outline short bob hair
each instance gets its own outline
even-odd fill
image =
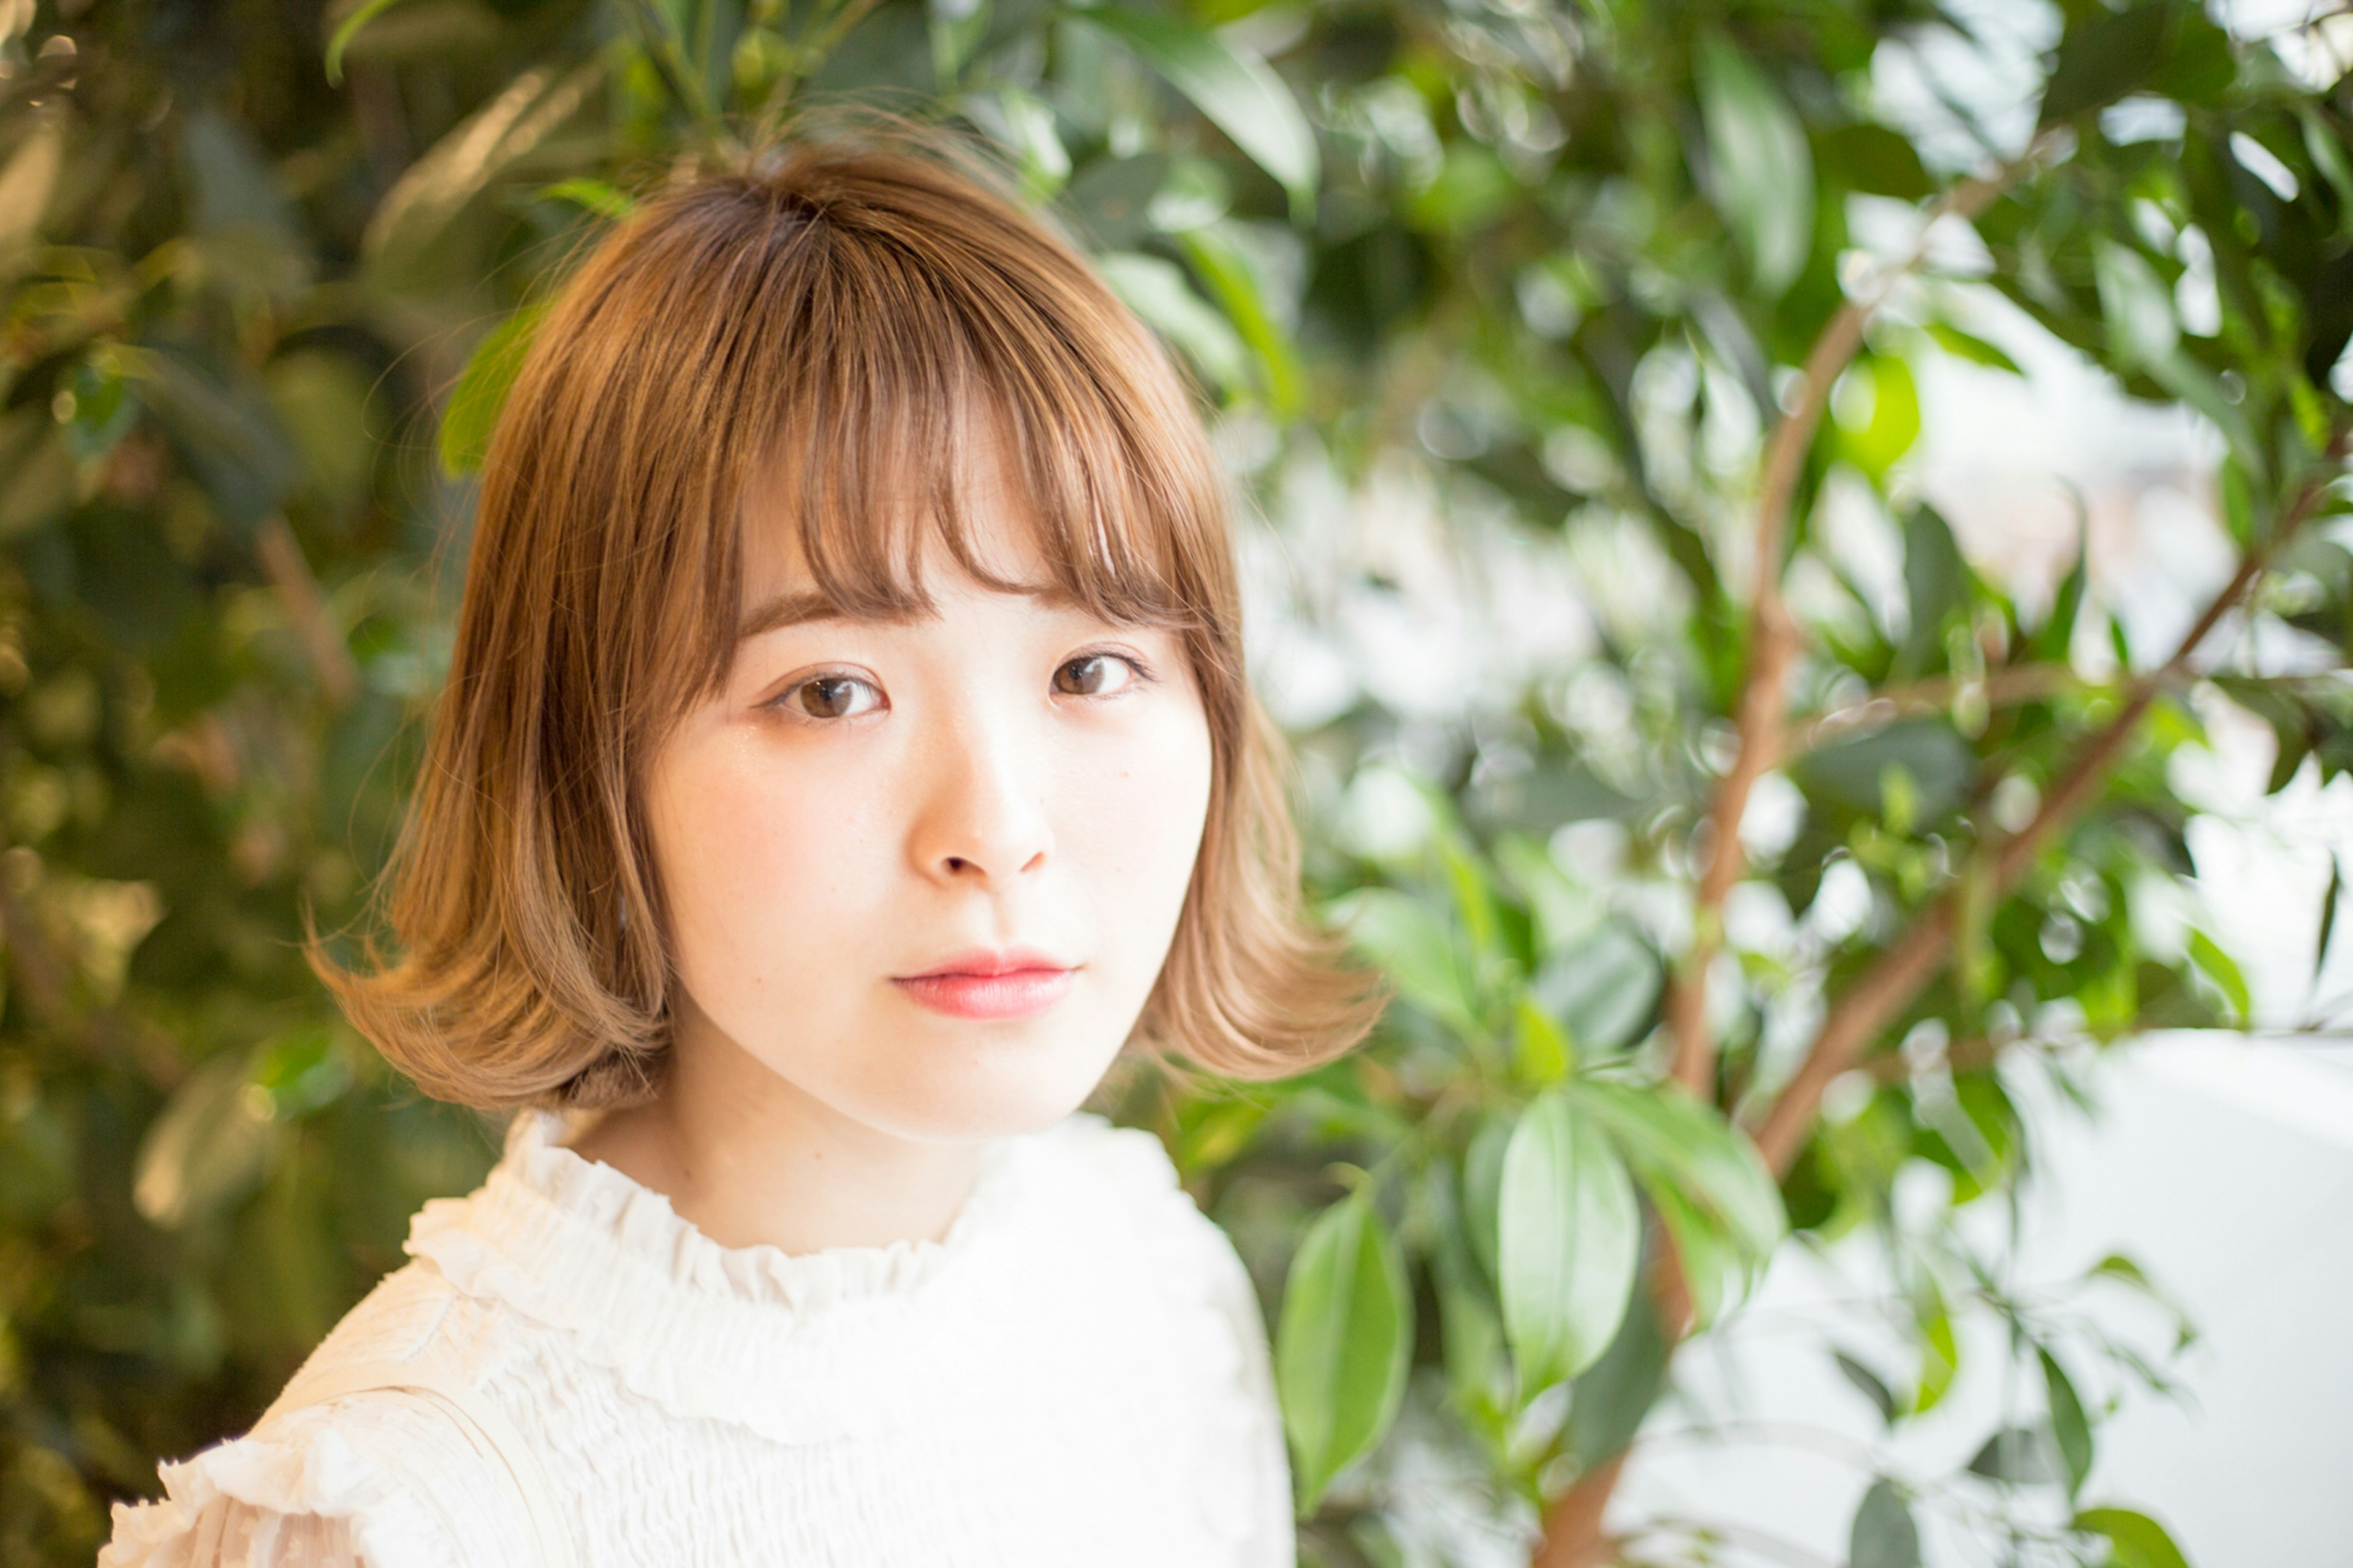
[[[1282,739],[1246,686],[1227,490],[1186,386],[1157,343],[1073,252],[935,138],[866,133],[799,139],[672,181],[594,248],[549,303],[492,435],[451,661],[411,809],[383,890],[396,963],[369,943],[361,968],[345,969],[312,942],[311,961],[360,1030],[430,1096],[481,1107],[622,1105],[659,1089],[669,1045],[667,921],[639,798],[645,763],[691,706],[717,689],[734,654],[740,612],[739,539],[747,495],[779,496],[818,593],[846,616],[909,616],[930,607],[915,565],[928,531],[965,571],[996,587],[1055,594],[1117,623],[1164,626],[1181,635],[1204,700],[1214,759],[1205,834],[1167,959],[1126,1046],[1244,1079],[1282,1077],[1341,1054],[1372,1026],[1383,988],[1302,910]],[[1010,584],[981,570],[959,508],[956,455],[979,424],[1007,445],[1052,584]]]

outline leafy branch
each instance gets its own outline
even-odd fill
[[[1786,754],[1788,677],[1803,637],[1785,602],[1781,575],[1789,521],[1806,461],[1839,378],[1862,348],[1865,330],[1899,281],[1925,264],[1938,224],[1949,216],[1970,221],[2047,160],[2064,141],[2064,132],[2046,130],[2020,155],[1991,174],[1957,184],[1927,209],[1913,250],[1845,300],[1815,339],[1800,374],[1794,404],[1774,428],[1765,450],[1754,526],[1748,661],[1736,708],[1736,753],[1715,790],[1711,809],[1708,858],[1694,895],[1693,938],[1668,999],[1667,1022],[1675,1045],[1674,1077],[1696,1094],[1713,1095],[1716,1053],[1705,1027],[1709,969],[1721,948],[1724,903],[1746,869],[1738,831],[1757,782]]]
[[[2327,444],[2320,468],[2305,481],[2269,537],[2244,553],[2232,577],[2212,598],[2162,667],[2132,680],[2116,715],[2084,741],[2045,793],[2032,819],[1992,850],[1980,890],[1963,884],[1947,891],[1833,1002],[1799,1068],[1756,1128],[1758,1146],[1776,1172],[1786,1171],[1805,1142],[1828,1083],[1847,1069],[1949,959],[1967,899],[1974,893],[1990,905],[2017,887],[2046,844],[2095,800],[2158,695],[2189,673],[2191,659],[2211,632],[2248,595],[2274,553],[2320,508],[2345,454],[2348,432],[2340,427]]]

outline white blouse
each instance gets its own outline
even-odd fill
[[[117,1507],[100,1568],[507,1568],[533,1562],[545,1518],[440,1399],[383,1388],[301,1403],[355,1366],[393,1362],[435,1367],[530,1446],[567,1558],[583,1568],[1049,1565],[1289,1568],[1293,1561],[1289,1482],[1262,1328],[1250,1283],[1229,1244],[1185,1194],[1156,1140],[1086,1114],[993,1148],[976,1188],[943,1240],[787,1255],[772,1247],[723,1248],[674,1213],[666,1198],[564,1146],[556,1115],[518,1115],[500,1164],[472,1195],[430,1202],[412,1222],[409,1264],[384,1279],[325,1340],[252,1434],[160,1468],[164,1500]]]

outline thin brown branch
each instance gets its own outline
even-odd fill
[[[322,690],[334,707],[346,706],[357,692],[358,672],[345,637],[328,605],[291,530],[281,516],[272,515],[260,524],[255,551],[283,605],[290,623]]]
[[[1997,668],[1972,680],[1948,676],[1893,684],[1875,689],[1859,700],[1810,717],[1789,732],[1783,752],[1784,761],[1864,729],[1875,728],[1903,717],[1949,710],[1973,686],[1989,709],[2045,700],[2063,694],[2087,692],[2097,688],[2063,664],[2040,663]]]
[[[1676,1047],[1674,1076],[1697,1094],[1714,1099],[1715,1049],[1705,1027],[1708,970],[1720,948],[1722,907],[1746,868],[1738,831],[1756,783],[1785,753],[1788,674],[1799,647],[1800,634],[1784,602],[1780,582],[1790,515],[1806,460],[1838,379],[1862,348],[1865,329],[1896,282],[1924,263],[1935,227],[1947,216],[1973,218],[2046,156],[2052,144],[2047,136],[1989,176],[1962,182],[1927,211],[1914,251],[1845,301],[1816,339],[1802,368],[1795,403],[1773,430],[1764,454],[1755,525],[1748,625],[1749,659],[1736,712],[1736,749],[1731,766],[1716,787],[1710,814],[1707,858],[1695,894],[1692,941],[1667,1001],[1667,1021]]]
[[[2344,456],[2347,435],[2341,431],[2327,450],[2325,468],[2303,487],[2269,539],[2247,551],[2231,579],[2213,597],[2163,666],[2134,680],[2119,710],[2086,740],[2045,792],[2033,819],[1993,850],[1983,892],[1989,908],[2021,882],[2049,840],[2095,800],[2158,695],[2187,676],[2195,653],[2224,617],[2242,602],[2274,555],[2316,510]],[[1810,1133],[1826,1085],[1858,1061],[1863,1052],[1943,966],[1951,954],[1964,889],[1957,888],[1937,900],[1831,1005],[1799,1070],[1773,1103],[1757,1131],[1757,1145],[1775,1172],[1786,1171]]]
[[[1599,1568],[1611,1561],[1616,1546],[1602,1531],[1603,1516],[1625,1463],[1626,1454],[1622,1452],[1584,1474],[1546,1510],[1545,1534],[1532,1560],[1532,1568]]]

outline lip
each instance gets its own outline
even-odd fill
[[[1067,994],[1076,978],[1077,969],[1034,949],[1018,948],[999,950],[976,949],[955,954],[916,974],[892,977],[892,984],[920,1005],[944,1015],[970,1019],[1006,1020],[1031,1017],[1049,1010]]]

